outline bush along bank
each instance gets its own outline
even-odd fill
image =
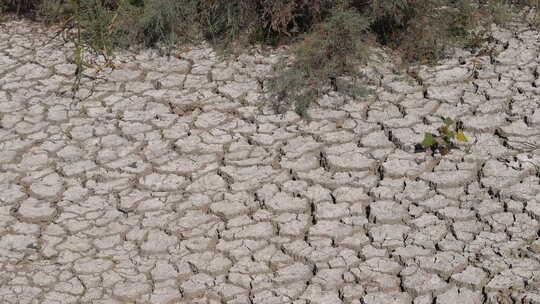
[[[334,91],[356,98],[370,93],[360,85],[362,76],[354,67],[368,60],[367,37],[372,37],[380,44],[396,50],[406,62],[432,63],[444,57],[449,47],[460,46],[475,49],[482,44],[484,35],[474,31],[479,25],[494,22],[502,25],[510,20],[513,9],[526,5],[537,7],[540,0],[299,0],[51,0],[0,0],[0,10],[25,16],[49,24],[60,24],[75,44],[74,60],[77,65],[74,88],[76,90],[86,64],[84,53],[89,52],[108,58],[113,55],[115,49],[133,46],[156,47],[169,52],[179,44],[206,40],[223,49],[230,49],[234,45],[257,44],[271,45],[290,44],[293,63],[280,62],[276,67],[274,76],[268,80],[268,101],[278,113],[292,108],[306,119],[308,106],[325,92]]]

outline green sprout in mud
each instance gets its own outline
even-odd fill
[[[443,120],[444,125],[438,128],[439,135],[434,134],[426,131],[423,141],[419,144],[416,145],[415,150],[418,151],[425,151],[429,148],[434,154],[438,150],[441,155],[445,155],[449,153],[450,149],[455,148],[454,139],[460,142],[468,142],[468,140],[464,133],[460,123],[455,123],[451,118],[447,118]],[[454,130],[451,130],[452,125],[455,125]]]

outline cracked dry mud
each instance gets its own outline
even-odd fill
[[[101,71],[94,80],[84,78],[78,99],[68,97],[75,65],[69,64],[70,48],[57,39],[45,44],[54,32],[24,21],[13,21],[0,26],[0,303],[226,303],[230,304],[269,303],[445,304],[450,303],[540,303],[540,186],[539,182],[540,144],[539,33],[518,25],[514,30],[494,29],[493,55],[474,57],[464,53],[433,67],[421,67],[415,79],[393,74],[393,66],[383,58],[364,68],[375,94],[360,100],[345,100],[337,96],[325,96],[310,111],[312,121],[306,122],[290,111],[282,116],[258,107],[262,89],[257,79],[268,74],[280,53],[241,55],[237,60],[221,61],[210,48],[196,48],[168,60],[149,51],[119,54],[115,71]],[[443,116],[461,119],[470,141],[443,157],[413,151],[426,131],[435,132]]]

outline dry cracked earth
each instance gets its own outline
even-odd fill
[[[413,76],[397,73],[394,65],[384,55],[363,69],[374,94],[352,101],[329,92],[310,111],[311,121],[305,121],[292,112],[279,115],[260,105],[265,96],[263,77],[269,74],[280,53],[254,53],[223,61],[209,47],[198,47],[168,59],[147,51],[118,54],[115,70],[85,71],[95,78],[83,78],[77,98],[69,96],[75,66],[69,63],[70,47],[49,30],[24,21],[10,21],[0,27],[0,303],[33,303],[195,303],[260,304],[294,303],[419,304],[540,303],[540,150],[540,104],[539,33],[520,25],[511,30],[494,29],[490,55],[476,56],[462,52],[434,67],[421,66]],[[447,155],[414,152],[414,145],[442,124],[442,117],[459,118],[470,141],[461,144]]]

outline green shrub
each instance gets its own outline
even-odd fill
[[[345,8],[370,20],[370,30],[375,33],[380,43],[401,51],[406,61],[433,61],[443,57],[446,47],[464,39],[477,23],[478,9],[476,0],[288,0],[80,0],[0,0],[6,10],[22,13],[37,11],[44,21],[50,23],[68,20],[76,11],[84,16],[78,19],[84,31],[90,32],[84,35],[83,40],[96,45],[92,47],[112,49],[116,46],[126,47],[135,44],[154,46],[161,41],[170,46],[175,42],[203,38],[216,42],[226,42],[244,40],[248,42],[278,44],[293,41],[295,37],[311,32],[331,17],[337,7]],[[497,23],[508,21],[509,0],[488,0],[487,8]],[[513,3],[532,5],[539,0],[515,0]],[[73,6],[81,6],[77,10]]]
[[[321,22],[331,9],[336,6],[336,2],[331,0],[255,0],[251,1],[239,0],[0,0],[7,10],[14,11],[36,12],[46,23],[62,22],[74,17],[75,11],[83,15],[80,21],[84,29],[94,32],[113,17],[115,22],[108,25],[110,44],[126,46],[141,43],[147,46],[153,46],[158,42],[170,42],[202,37],[214,41],[232,41],[248,36],[250,42],[276,43],[309,31],[313,24]],[[90,21],[93,17],[96,24],[84,23],[83,19]]]
[[[77,21],[84,30],[82,33],[82,37],[86,45],[87,45],[93,50],[107,56],[111,56],[114,46],[113,36],[114,34],[114,21],[116,12],[113,11],[99,0],[88,0],[86,1],[82,1],[78,9]]]
[[[129,22],[125,23],[123,28],[119,28],[119,31],[125,32],[124,36],[129,38],[122,41],[122,45],[128,45],[134,42],[143,44],[150,47],[155,45],[159,42],[165,42],[169,47],[183,38],[189,36],[189,23],[194,23],[191,19],[195,12],[195,5],[194,1],[163,0],[145,1],[139,0],[133,3],[137,5],[124,5],[128,17]]]
[[[434,0],[419,0],[415,1],[399,0],[374,0],[370,2],[344,1],[329,11],[323,22],[313,27],[293,49],[294,62],[290,67],[280,64],[278,76],[269,81],[270,99],[275,109],[281,111],[292,105],[299,114],[305,116],[310,102],[318,98],[327,87],[355,98],[366,92],[356,85],[361,75],[354,73],[354,65],[366,58],[366,47],[361,43],[365,33],[369,30],[375,33],[380,43],[400,51],[406,62],[433,62],[445,56],[445,52],[449,46],[466,43],[472,29],[477,25],[478,11],[469,0],[442,1]],[[347,76],[352,80],[345,85],[338,86],[336,81],[339,76]]]
[[[450,8],[454,10],[448,15],[448,25],[447,30],[450,37],[465,37],[469,36],[472,30],[479,25],[479,21],[481,17],[480,12],[474,5],[473,0],[456,0],[453,8]]]
[[[312,101],[316,99],[329,88],[355,98],[362,95],[365,91],[358,88],[356,84],[361,75],[355,72],[354,65],[363,62],[367,59],[367,49],[361,40],[362,36],[369,27],[369,20],[351,8],[338,8],[333,10],[328,18],[322,23],[316,26],[312,32],[305,35],[301,41],[293,50],[294,63],[289,66],[282,62],[278,67],[278,75],[269,81],[270,99],[275,109],[280,112],[291,106],[303,117],[307,116],[307,109]],[[338,82],[338,77],[347,76],[349,81]]]
[[[275,45],[282,42],[290,42],[292,38],[310,31],[313,25],[319,23],[329,14],[330,10],[343,1],[323,0],[258,0],[254,1],[236,0],[198,0],[197,22],[205,38],[215,41],[223,41],[227,42],[247,39],[248,42],[263,43]]]
[[[257,16],[257,8],[254,1],[232,0],[227,1],[219,0],[211,0],[209,1],[198,1],[196,7],[197,11],[196,16],[196,21],[199,25],[199,29],[203,37],[213,42],[222,42],[222,44],[226,44],[232,41],[236,41],[241,36],[240,34],[256,24],[259,16]]]

